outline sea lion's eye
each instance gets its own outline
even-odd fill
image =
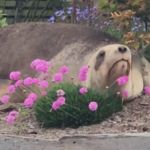
[[[95,69],[97,71],[99,67],[100,67],[104,60],[105,52],[106,51],[103,51],[99,52],[99,53],[96,58]]]
[[[104,57],[105,55],[105,51],[101,51],[99,54],[100,57]]]

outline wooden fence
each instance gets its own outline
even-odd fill
[[[48,18],[52,13],[52,11],[59,9],[68,5],[68,2],[63,2],[59,0],[0,0],[0,9],[3,10],[4,13],[7,18],[8,23],[24,22],[29,21],[46,21]]]

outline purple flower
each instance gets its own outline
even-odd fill
[[[48,20],[48,22],[53,23],[55,23],[56,18],[53,16],[51,16]]]
[[[64,10],[58,10],[60,11],[56,11],[55,14],[54,12],[55,16],[59,17],[63,15],[64,14]]]

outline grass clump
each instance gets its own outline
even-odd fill
[[[82,86],[77,86],[73,84],[65,83],[61,83],[63,84],[57,84],[54,86],[52,88],[45,97],[42,97],[39,99],[34,107],[34,109],[37,120],[40,124],[41,125],[46,128],[55,127],[78,127],[82,125],[88,125],[98,123],[104,120],[115,112],[122,110],[122,103],[121,98],[116,95],[115,95],[110,92],[105,93],[101,93],[93,89],[88,89],[87,93],[82,94],[79,92],[81,87]],[[59,109],[55,110],[52,107],[53,103],[58,97],[57,93],[56,92],[61,89],[65,92],[64,99],[65,97],[65,103]],[[98,104],[98,108],[94,111],[90,110],[89,105],[90,101],[94,101]]]

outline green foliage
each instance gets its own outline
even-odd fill
[[[7,23],[6,18],[5,18],[2,10],[0,10],[0,28],[7,26]]]
[[[111,12],[111,11],[115,11],[116,9],[116,4],[115,3],[111,3],[107,0],[99,0],[99,5],[100,9],[105,10]]]
[[[123,35],[124,34],[120,31],[122,30],[118,30],[113,27],[110,26],[108,27],[103,31],[106,33],[112,36],[113,37],[115,37],[117,39],[121,39]]]
[[[112,94],[109,91],[107,94],[103,93],[101,93],[92,89],[89,89],[88,93],[84,94],[86,95],[81,95],[79,92],[80,86],[72,85],[74,84],[62,83],[64,84],[59,84],[54,86],[49,92],[47,96],[42,98],[38,100],[34,108],[36,117],[38,122],[44,127],[46,128],[55,127],[78,127],[82,125],[88,125],[101,122],[102,121],[108,117],[112,115],[112,113],[119,111],[122,109],[122,102],[120,98],[116,95]],[[55,111],[51,109],[51,105],[54,100],[56,100],[57,94],[56,96],[56,91],[59,89],[63,89],[65,92],[66,104],[64,105],[59,109]],[[97,111],[93,112],[88,109],[88,105],[90,101],[95,101],[97,102],[99,107],[98,107]]]

